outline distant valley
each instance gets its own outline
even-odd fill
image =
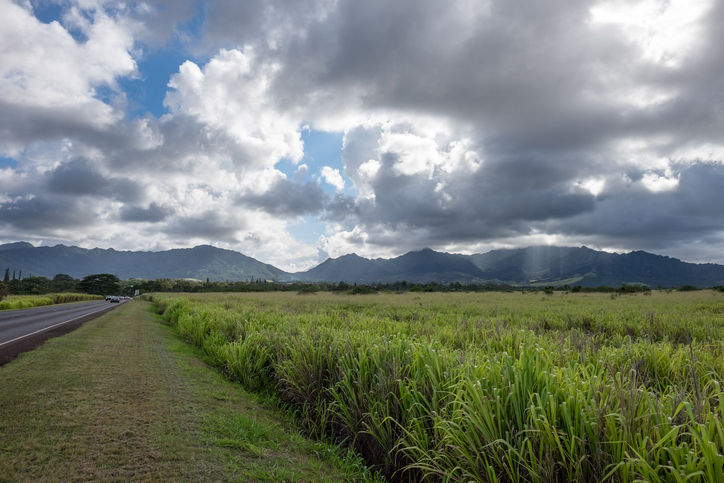
[[[368,259],[352,254],[328,260],[305,272],[289,273],[234,251],[204,245],[191,248],[152,252],[119,251],[112,249],[85,249],[72,246],[35,247],[25,242],[0,245],[0,267],[19,274],[52,277],[60,273],[79,278],[98,273],[112,273],[123,279],[139,278],[143,279],[178,278],[218,281],[271,280],[278,282],[292,281],[365,283],[406,281],[410,283],[449,283],[458,282],[467,284],[504,283],[517,286],[573,285],[590,286],[632,284],[642,284],[651,287],[676,287],[687,284],[702,287],[724,285],[724,265],[686,263],[677,259],[638,251],[625,254],[615,254],[582,247],[563,247],[541,246],[518,249],[494,250],[486,253],[469,255],[443,253],[428,249],[410,252],[392,259]]]

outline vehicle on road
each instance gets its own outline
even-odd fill
[[[120,303],[120,301],[119,297],[115,297],[115,296],[110,298],[110,303]]]

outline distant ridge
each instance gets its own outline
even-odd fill
[[[16,248],[4,248],[9,245],[0,245],[0,269],[22,270],[26,277],[30,274],[51,278],[60,272],[78,279],[94,273],[112,273],[122,279],[137,278],[153,279],[162,278],[189,278],[214,281],[258,279],[279,279],[289,276],[286,272],[237,252],[204,245],[186,249],[176,249],[158,252],[145,252],[117,251],[113,249],[85,249],[73,246],[35,247],[29,244],[24,244]]]
[[[11,243],[0,245],[0,251],[12,250],[16,249],[25,248],[33,248],[33,245],[27,242],[14,242],[16,243]]]
[[[122,279],[137,278],[186,278],[216,281],[240,281],[252,279],[273,280],[279,282],[290,281],[368,283],[392,283],[403,280],[412,283],[446,283],[459,282],[467,284],[504,283],[516,286],[575,285],[590,286],[632,284],[641,284],[653,287],[678,287],[682,285],[705,287],[724,285],[724,266],[716,264],[696,264],[683,262],[677,259],[638,251],[625,254],[616,254],[593,250],[586,247],[562,247],[538,246],[519,249],[494,250],[483,254],[466,255],[437,252],[427,248],[390,259],[368,259],[352,254],[328,260],[305,272],[289,273],[237,252],[204,245],[192,248],[153,252],[118,251],[113,249],[85,249],[73,246],[35,247],[25,241],[0,245],[0,269],[9,268],[11,273],[22,271],[25,277],[31,274],[51,278],[60,272],[78,278],[95,273],[114,273]]]
[[[616,254],[593,250],[586,247],[563,247],[537,246],[519,249],[496,250],[481,254],[468,255],[441,253],[428,249],[410,252],[397,258],[369,260],[353,254],[327,260],[318,266],[304,273],[293,274],[302,280],[331,282],[340,281],[362,283],[406,281],[412,283],[426,283],[432,281],[444,283],[458,282],[465,283],[505,283],[517,286],[571,285],[594,286],[606,285],[619,287],[623,284],[640,284],[652,287],[677,287],[688,284],[703,287],[724,285],[724,266],[715,264],[696,264],[683,262],[677,259],[638,251],[625,254]]]
[[[355,254],[348,254],[335,259],[330,258],[321,264],[305,272],[294,274],[294,278],[304,281],[344,281],[350,283],[368,283],[372,281],[388,280],[392,275],[386,270],[375,260],[370,260],[359,256]]]

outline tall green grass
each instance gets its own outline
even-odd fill
[[[551,296],[524,294],[413,294],[364,297],[317,295],[313,299],[286,294],[184,295],[152,295],[162,314],[192,343],[202,347],[228,375],[250,389],[276,393],[295,408],[309,433],[345,442],[387,477],[400,481],[489,482],[568,481],[616,481],[707,482],[722,481],[724,442],[721,380],[724,372],[724,297],[713,292],[657,293],[652,295],[558,294]]]
[[[103,300],[104,296],[72,293],[61,293],[59,294],[46,294],[41,296],[23,295],[12,295],[0,302],[0,310],[13,310],[31,308],[50,305],[74,302],[99,300]]]

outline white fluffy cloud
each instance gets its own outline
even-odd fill
[[[325,182],[329,184],[334,187],[338,191],[344,190],[345,186],[345,182],[341,175],[339,170],[332,168],[328,166],[324,166],[321,170],[321,175]]]
[[[211,129],[225,132],[248,152],[248,162],[270,167],[286,156],[297,162],[303,155],[303,144],[300,138],[299,127],[300,119],[292,113],[277,110],[268,88],[279,66],[256,59],[252,47],[246,47],[244,51],[223,49],[202,68],[189,61],[180,66],[180,72],[171,78],[169,85],[173,90],[168,93],[164,102],[174,115],[184,115],[191,116]]]
[[[105,89],[121,103],[124,96],[115,80],[119,77],[133,75],[137,67],[129,51],[134,43],[133,26],[130,22],[111,18],[100,10],[94,10],[92,22],[77,23],[76,27],[87,39],[80,44],[58,21],[45,24],[36,19],[30,5],[22,6],[9,0],[0,0],[0,43],[2,50],[0,57],[0,136],[0,152],[5,155],[16,155],[30,143],[47,137],[76,135],[89,131],[106,131],[121,120],[124,115],[115,106],[102,100]]]

